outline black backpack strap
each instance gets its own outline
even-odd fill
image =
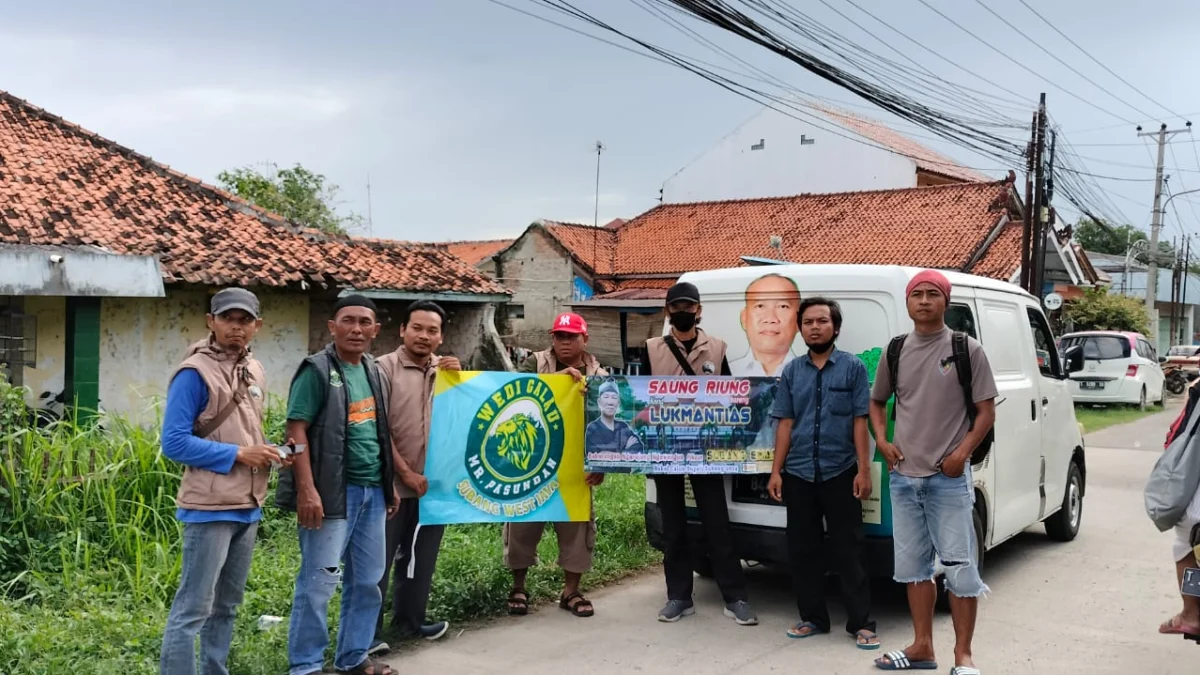
[[[665,343],[686,375],[691,376],[695,376],[695,371],[686,359],[677,343],[671,335],[667,335],[663,338]]]
[[[894,337],[889,343],[886,351],[887,359],[887,367],[891,389],[891,393],[894,397],[897,391],[897,382],[899,359],[907,334]],[[894,422],[896,416],[896,411],[898,401],[893,403],[891,417]]]
[[[972,378],[973,374],[969,351],[968,338],[967,333],[955,331],[952,336],[952,353],[958,380],[963,392],[965,405],[969,422],[969,430],[973,429],[977,413],[977,408],[973,396]]]

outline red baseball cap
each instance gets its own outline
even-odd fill
[[[557,315],[552,328],[547,332],[552,333],[566,333],[588,335],[588,330],[586,321],[578,314],[568,312]]]

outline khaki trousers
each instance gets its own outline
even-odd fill
[[[596,526],[594,518],[586,522],[557,522],[553,523],[535,522],[505,523],[503,530],[504,552],[504,565],[511,570],[527,569],[537,564],[537,549],[547,524],[554,526],[559,549],[558,564],[564,571],[581,574],[591,570],[596,536]]]

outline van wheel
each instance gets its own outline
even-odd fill
[[[1061,509],[1044,521],[1046,533],[1051,540],[1062,542],[1067,542],[1075,539],[1079,531],[1081,523],[1083,503],[1083,480],[1078,464],[1071,462],[1069,469],[1066,488]]]
[[[985,550],[984,541],[985,532],[983,519],[977,507],[972,512],[975,535],[974,539],[975,547],[975,558],[978,571],[983,574]],[[949,598],[950,594],[946,588],[943,577],[940,576],[934,579],[937,589],[936,607],[942,611],[949,611],[950,607]]]

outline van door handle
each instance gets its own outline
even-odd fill
[[[1044,397],[1042,400],[1042,403],[1043,407],[1047,407],[1049,403],[1048,398]]]
[[[1031,400],[1031,419],[1035,421],[1037,420],[1037,404],[1036,400]]]

